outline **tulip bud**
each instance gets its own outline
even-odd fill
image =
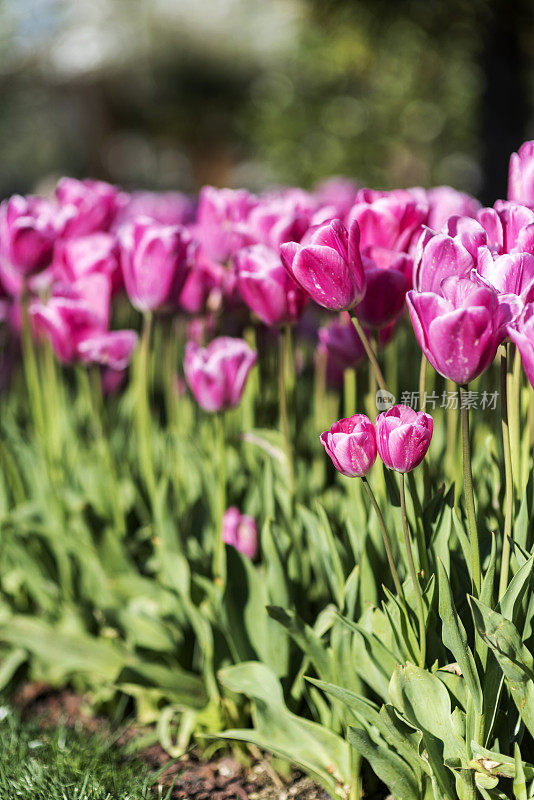
[[[377,448],[375,429],[369,418],[361,414],[356,414],[349,418],[344,418],[333,424],[330,430],[322,433],[320,439],[335,467],[340,473],[348,477],[361,477],[367,475],[376,460]]]
[[[143,218],[122,229],[120,235],[121,265],[125,286],[132,305],[142,312],[155,310],[165,306],[172,306],[177,304],[188,270],[188,247],[190,243],[190,235],[185,228],[178,226],[165,226]]]
[[[14,271],[20,282],[20,275],[26,276],[44,268],[51,262],[54,242],[57,235],[57,214],[51,203],[39,197],[14,195],[0,204],[0,261],[5,269]]]
[[[296,322],[301,315],[308,300],[308,295],[298,286],[285,269],[277,252],[262,244],[258,244],[241,250],[235,256],[237,279],[237,289],[244,302],[265,324],[270,326],[287,324]]]
[[[205,349],[192,342],[188,342],[185,349],[184,368],[186,380],[197,402],[205,411],[212,412],[228,409],[236,406],[240,402],[249,372],[257,359],[257,353],[251,349],[244,340],[224,336],[214,339]]]
[[[487,369],[494,359],[498,347],[505,335],[504,326],[511,321],[510,307],[505,303],[499,304],[496,293],[488,287],[478,286],[468,279],[450,277],[442,282],[442,296],[432,292],[409,292],[407,296],[408,307],[417,340],[427,359],[440,374],[460,384],[465,384],[475,378]]]
[[[419,465],[428,451],[433,431],[433,420],[431,416],[423,411],[418,412],[406,405],[397,405],[378,415],[375,423],[378,453],[386,467],[402,473],[409,472]]]
[[[122,371],[127,367],[130,361],[138,340],[138,334],[132,330],[117,330],[96,333],[82,338],[79,342],[77,348],[77,353],[81,361],[105,366],[117,371]]]
[[[86,274],[101,273],[108,275],[111,279],[113,292],[117,291],[122,285],[122,275],[120,270],[118,245],[115,237],[107,233],[97,233],[86,236],[58,241],[55,249],[53,266],[55,276],[61,281],[74,281]]]
[[[222,529],[222,538],[225,544],[231,545],[248,558],[252,559],[256,556],[258,547],[258,540],[257,527],[254,518],[248,515],[241,514],[237,507],[231,507],[226,510],[223,518]]]
[[[333,220],[309,230],[304,237],[301,244],[290,242],[281,245],[280,250],[284,265],[293,279],[320,305],[331,310],[349,310],[360,302],[365,292],[365,275],[359,249],[359,230],[357,222],[352,223],[348,231],[341,220]]]
[[[534,206],[534,141],[527,141],[520,148],[517,153],[511,154],[509,169],[508,199],[529,206]]]

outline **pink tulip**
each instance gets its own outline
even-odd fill
[[[355,202],[358,189],[357,184],[352,180],[342,177],[334,177],[321,182],[316,187],[314,192],[320,206],[324,206],[332,208],[334,212],[332,216],[336,218],[344,218],[350,211]]]
[[[523,367],[530,383],[534,388],[534,303],[532,302],[527,304],[518,319],[508,326],[507,331],[511,340],[517,347],[520,353]]]
[[[117,371],[123,371],[129,363],[138,341],[138,334],[132,330],[117,330],[115,331],[106,331],[86,336],[80,340],[77,346],[77,354],[81,361],[105,366]]]
[[[534,210],[513,202],[497,201],[492,208],[482,208],[476,216],[486,232],[487,245],[492,252],[499,255],[507,253],[526,252],[534,254]]]
[[[235,257],[238,292],[245,303],[266,325],[277,326],[292,323],[299,319],[308,300],[308,296],[291,277],[285,269],[277,252],[262,244],[258,244],[240,250]]]
[[[257,358],[257,353],[251,349],[244,340],[225,336],[214,339],[205,349],[192,342],[188,342],[185,349],[184,368],[186,380],[197,402],[205,411],[214,412],[235,407],[240,402],[248,375]]]
[[[299,242],[312,223],[313,216],[318,208],[318,201],[314,196],[300,189],[287,189],[269,193],[258,198],[257,203],[250,211],[243,229],[248,233],[250,241],[264,244],[277,251],[281,243],[292,241]]]
[[[56,195],[64,222],[62,233],[63,237],[75,237],[108,230],[117,212],[118,207],[119,191],[116,187],[104,182],[89,179],[81,180],[65,177],[58,182],[56,189]]]
[[[283,262],[291,277],[320,305],[331,310],[349,310],[360,302],[365,292],[365,275],[359,249],[359,231],[358,224],[353,222],[348,231],[341,220],[334,220],[309,230],[300,244],[292,242],[281,245],[280,250]]]
[[[517,153],[511,155],[509,168],[508,199],[529,206],[534,206],[534,141],[526,141],[520,148]]]
[[[448,186],[436,186],[425,191],[426,199],[429,207],[429,211],[427,223],[428,227],[434,230],[440,230],[451,216],[476,217],[477,213],[481,207],[480,202],[470,195],[456,190]]]
[[[511,320],[510,308],[505,304],[499,304],[496,293],[488,287],[477,285],[468,279],[449,277],[441,283],[441,296],[433,292],[410,291],[407,296],[408,308],[416,336],[423,352],[434,368],[442,375],[460,384],[466,384],[486,370],[493,360],[498,346],[505,336],[504,326]]]
[[[426,203],[420,203],[409,191],[399,190],[388,192],[376,192],[366,189],[362,189],[357,193],[356,202],[347,217],[347,225],[357,220],[360,230],[360,247],[363,251],[370,246],[375,246],[399,252],[408,252],[413,241],[419,236],[423,224],[427,221],[428,207]]]
[[[322,433],[320,439],[335,467],[340,473],[348,477],[361,477],[367,475],[376,460],[377,446],[374,426],[367,416],[359,413],[349,418],[344,418],[333,424],[330,430]]]
[[[225,262],[238,250],[245,246],[254,242],[247,230],[246,224],[250,211],[256,204],[257,200],[245,190],[218,189],[211,186],[204,186],[200,192],[195,231],[195,236],[200,243],[207,256],[218,262]]]
[[[467,217],[451,217],[446,223],[446,232],[436,234],[429,230],[425,231],[419,241],[415,257],[413,278],[414,286],[417,290],[425,292],[439,292],[443,280],[451,276],[462,278],[468,277],[476,266],[477,252],[479,247],[487,244],[487,235],[481,224],[475,220]]]
[[[74,281],[85,275],[93,273],[103,273],[111,279],[112,289],[114,293],[122,286],[122,274],[120,270],[118,242],[115,237],[107,233],[96,233],[86,236],[58,241],[56,245],[53,264],[55,276],[62,281]]]
[[[189,268],[188,259],[188,248],[191,240],[188,230],[179,226],[164,226],[147,219],[141,219],[121,229],[119,240],[122,272],[127,293],[133,306],[142,312],[155,310],[177,304]]]
[[[224,543],[232,546],[244,555],[251,559],[255,558],[258,548],[258,536],[256,523],[253,517],[246,515],[240,513],[237,507],[231,507],[226,510],[223,518],[222,529],[222,538]]]
[[[423,411],[418,412],[406,405],[397,405],[380,414],[375,421],[378,453],[387,468],[403,473],[409,472],[419,465],[427,453],[431,441],[433,430],[433,420],[431,416]]]
[[[509,295],[518,295],[524,303],[534,300],[534,256],[526,252],[500,255],[495,255],[487,248],[479,248],[476,272],[472,274],[474,278],[480,278],[497,291],[499,295],[504,295],[506,300],[510,300]]]
[[[191,314],[198,314],[210,310],[218,310],[222,304],[223,284],[225,269],[223,265],[210,259],[200,246],[192,245],[189,252],[190,267],[179,296],[179,306],[185,311]]]
[[[148,218],[163,225],[186,225],[193,222],[195,214],[195,201],[187,195],[177,192],[160,192],[138,191],[126,196],[113,222],[113,230],[117,231],[122,225],[133,222],[140,217]]]
[[[51,262],[54,243],[58,233],[58,219],[55,207],[48,201],[38,197],[14,195],[0,204],[0,264],[9,272],[14,272],[17,285],[22,283],[21,276],[27,276],[46,267]]]

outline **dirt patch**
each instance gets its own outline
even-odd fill
[[[154,787],[156,796],[164,796],[172,786],[172,800],[330,800],[326,792],[300,773],[293,771],[287,780],[279,776],[273,768],[269,756],[260,754],[248,767],[229,755],[220,756],[209,761],[202,760],[199,753],[194,750],[173,761],[159,744],[141,750],[137,755],[152,770],[159,773]],[[24,717],[35,719],[45,728],[63,724],[69,727],[81,727],[89,733],[98,733],[104,736],[112,734],[107,717],[90,715],[85,697],[67,689],[58,691],[42,683],[30,683],[21,687],[12,699],[13,705],[18,708]],[[132,726],[119,739],[117,744],[125,744],[134,740],[142,732]]]

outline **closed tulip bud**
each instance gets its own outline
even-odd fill
[[[461,278],[469,277],[471,271],[476,265],[478,247],[486,244],[487,239],[485,230],[477,221],[467,217],[452,217],[448,220],[445,233],[435,234],[428,230],[424,232],[419,241],[415,257],[413,279],[414,287],[418,290],[424,292],[440,292],[441,282],[452,275]]]
[[[277,326],[296,322],[300,317],[308,300],[308,296],[292,278],[284,267],[277,252],[262,244],[257,244],[239,251],[235,257],[238,292],[245,303],[266,325]]]
[[[96,232],[107,231],[114,219],[118,209],[120,192],[117,188],[105,182],[88,179],[80,180],[64,176],[58,183],[56,189],[56,195],[61,211],[63,221],[62,236],[66,238],[84,236]]]
[[[396,190],[389,192],[377,192],[367,189],[362,189],[357,193],[356,201],[347,218],[348,224],[357,221],[360,229],[360,246],[362,250],[372,245],[399,252],[408,252],[413,240],[419,236],[423,224],[427,222],[428,208],[427,201],[421,201],[407,190]]]
[[[520,353],[522,364],[530,384],[534,387],[534,303],[527,304],[518,319],[508,326],[507,331],[511,340],[517,347]]]
[[[20,282],[22,276],[27,276],[46,267],[52,259],[53,248],[57,233],[57,214],[53,204],[39,197],[14,195],[0,204],[0,261],[3,267],[15,273],[15,277]]]
[[[508,199],[529,206],[534,206],[534,141],[528,141],[523,144],[517,152],[511,155],[509,168]]]
[[[433,420],[431,416],[423,411],[417,412],[407,405],[397,405],[378,415],[375,424],[378,453],[386,467],[401,473],[409,472],[419,465],[427,453],[431,441],[433,430]]]
[[[488,287],[477,285],[468,279],[449,277],[441,283],[442,294],[412,291],[407,294],[408,308],[416,336],[422,350],[428,360],[440,374],[460,384],[464,384],[474,379],[488,368],[495,356],[497,348],[505,336],[505,325],[511,321],[510,309],[506,303],[499,304],[496,293]]]
[[[344,418],[333,424],[330,430],[322,433],[320,439],[334,466],[340,473],[348,477],[362,477],[368,474],[376,460],[377,450],[376,436],[374,426],[367,416],[360,414],[356,414],[349,418]]]
[[[215,339],[204,349],[193,342],[188,342],[185,349],[184,368],[186,380],[197,402],[205,411],[214,412],[231,408],[237,406],[241,399],[249,372],[257,359],[257,353],[251,349],[245,341],[241,339],[223,336]]]
[[[340,319],[332,321],[328,326],[321,327],[318,332],[319,346],[327,355],[328,359],[333,361],[336,366],[342,371],[348,368],[356,368],[366,357],[365,350],[352,322]]]
[[[290,275],[309,295],[318,304],[331,310],[349,310],[359,303],[364,295],[366,286],[363,266],[359,248],[359,230],[357,222],[352,223],[348,231],[342,220],[333,220],[309,230],[304,237],[301,244],[290,242],[281,245],[280,250],[283,262]]]
[[[226,510],[223,518],[222,529],[222,538],[224,543],[232,546],[244,555],[251,559],[255,558],[258,548],[258,536],[256,523],[253,517],[249,515],[241,514],[237,507],[231,507]]]
[[[189,268],[188,261],[188,248],[191,240],[189,233],[185,228],[178,226],[165,226],[146,219],[141,219],[123,228],[120,233],[121,265],[126,291],[133,306],[142,312],[151,311],[177,304]]]

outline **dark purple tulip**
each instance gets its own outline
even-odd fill
[[[417,412],[407,405],[397,405],[378,415],[375,424],[378,453],[387,468],[403,473],[409,472],[419,465],[427,453],[431,441],[433,430],[433,420],[431,416],[423,411]]]

